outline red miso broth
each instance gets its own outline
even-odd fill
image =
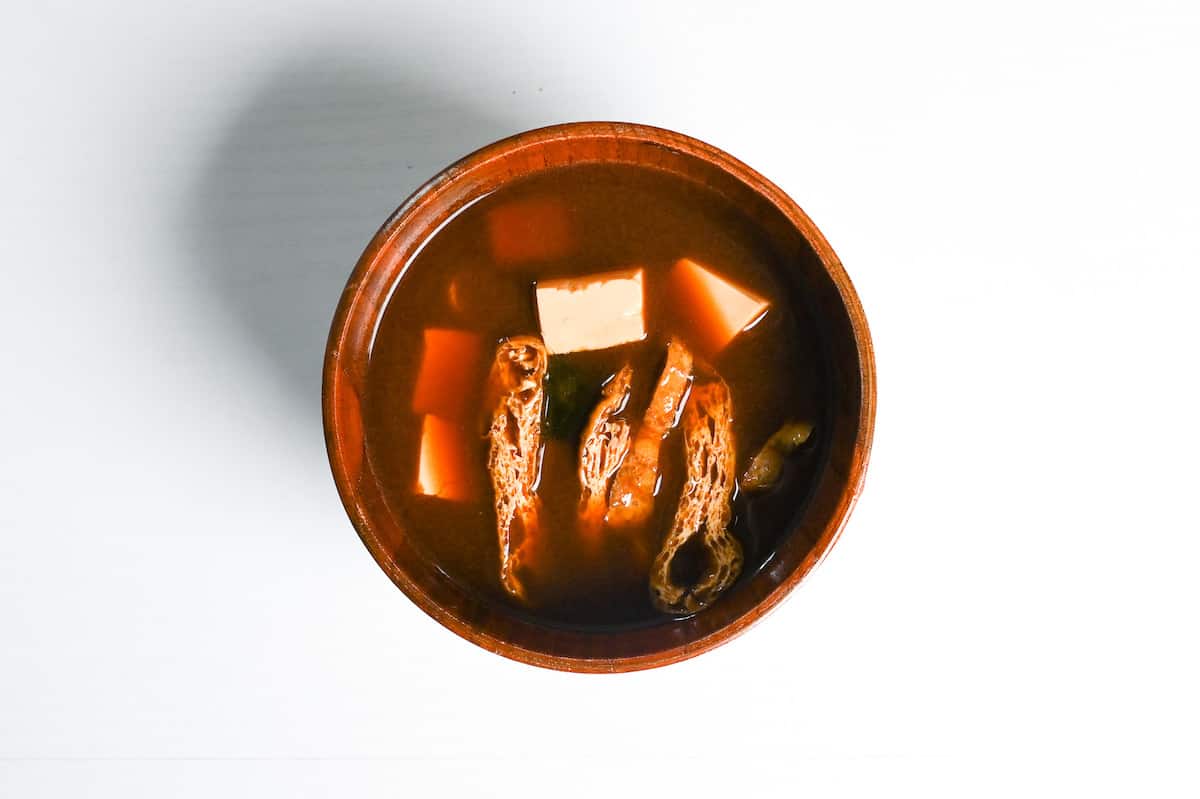
[[[372,346],[364,405],[365,446],[389,507],[413,542],[447,578],[520,616],[551,625],[600,630],[660,623],[703,610],[770,562],[774,549],[798,517],[820,469],[822,428],[827,394],[818,334],[801,297],[787,279],[789,266],[748,216],[708,187],[650,168],[607,164],[554,168],[511,183],[462,210],[429,239],[406,269],[383,314]],[[585,491],[580,457],[590,465],[591,491]]]

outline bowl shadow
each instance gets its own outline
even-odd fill
[[[390,70],[326,52],[279,65],[252,92],[207,158],[188,197],[182,219],[200,290],[216,304],[213,324],[231,325],[244,335],[246,347],[276,379],[272,410],[300,414],[304,425],[320,436],[320,397],[322,358],[333,312],[351,270],[375,231],[413,190],[456,159],[523,126],[515,113],[494,113],[459,102],[453,89],[412,81],[400,69]]]

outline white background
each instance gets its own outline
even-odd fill
[[[1195,2],[595,2],[67,2],[8,3],[0,27],[0,256],[0,419],[0,795],[11,797],[860,795],[1197,795],[1200,724],[1198,622],[1196,269],[1200,266],[1200,12]],[[866,492],[840,544],[786,604],[749,634],[697,660],[653,672],[613,677],[556,674],[506,661],[460,640],[424,616],[390,584],[351,531],[328,473],[319,418],[319,369],[329,318],[348,271],[374,230],[414,187],[458,156],[519,129],[575,119],[622,119],[676,128],[722,147],[769,175],[802,204],[836,247],[863,297],[880,364],[878,428]]]

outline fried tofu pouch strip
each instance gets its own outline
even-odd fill
[[[735,484],[735,445],[732,430],[732,405],[728,385],[719,380],[694,387],[683,416],[686,468],[686,479],[672,527],[652,565],[650,581],[651,598],[657,608],[668,613],[693,613],[707,607],[735,581],[743,566],[742,547],[728,530],[732,513],[731,502]],[[670,574],[672,560],[682,546],[699,534],[709,557],[704,574],[693,586],[676,585]]]
[[[498,396],[488,433],[490,444],[488,466],[493,488],[500,558],[500,581],[504,589],[514,597],[525,598],[524,588],[516,573],[527,553],[530,542],[537,533],[540,505],[536,492],[540,474],[542,446],[542,420],[545,401],[544,383],[548,362],[547,350],[540,339],[530,336],[520,336],[507,339],[498,346],[489,381],[492,392]]]
[[[601,399],[593,411],[586,427],[579,451],[579,475],[581,486],[580,512],[584,530],[594,532],[602,525],[608,504],[609,483],[628,454],[631,446],[631,428],[626,420],[612,417],[622,411],[629,397],[633,372],[629,365],[625,365],[604,387]]]
[[[606,518],[609,524],[619,527],[641,524],[648,519],[653,509],[654,492],[659,476],[659,454],[663,440],[669,431],[677,424],[693,378],[693,356],[679,340],[669,341],[666,363],[640,426],[636,432],[631,449],[614,478]]]

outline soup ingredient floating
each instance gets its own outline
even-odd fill
[[[594,533],[602,525],[608,502],[609,483],[628,454],[631,444],[631,426],[626,420],[613,417],[623,410],[629,398],[633,373],[632,367],[626,364],[604,387],[601,400],[593,411],[581,443],[579,455],[579,472],[581,487],[580,511],[584,531]]]
[[[677,299],[680,308],[685,309],[690,329],[690,338],[704,354],[712,357],[721,351],[740,333],[759,322],[769,307],[769,302],[726,280],[710,269],[687,257],[676,262],[670,273],[671,294]]]
[[[430,328],[424,330],[422,356],[413,397],[413,411],[419,414],[432,414],[449,419],[460,419],[471,408],[476,397],[473,388],[484,362],[483,344],[479,336],[468,332],[450,329]]]
[[[571,254],[577,245],[566,210],[560,202],[549,198],[513,202],[493,209],[488,216],[488,230],[493,254],[499,265],[514,265],[528,262],[558,258]]]
[[[731,585],[741,572],[743,561],[742,547],[728,530],[732,514],[731,502],[735,483],[735,447],[732,429],[732,404],[728,386],[720,379],[694,387],[684,414],[683,425],[687,466],[687,476],[673,524],[653,564],[650,579],[651,596],[657,608],[668,613],[694,613],[706,607]],[[677,553],[690,540],[699,534],[709,557],[704,572],[693,585],[679,585],[671,576],[671,565]]]
[[[458,502],[469,501],[475,497],[475,483],[467,454],[471,452],[471,442],[461,427],[455,423],[430,414],[423,417],[418,469],[417,494]]]
[[[541,423],[545,397],[543,383],[548,365],[548,355],[541,341],[531,336],[517,336],[503,341],[498,347],[489,379],[489,391],[499,396],[489,430],[490,444],[488,466],[493,486],[500,559],[500,581],[505,591],[517,598],[524,598],[524,587],[516,572],[521,567],[532,540],[538,531],[540,505],[536,492],[539,475],[542,444]]]
[[[812,424],[805,422],[791,422],[781,427],[752,459],[741,479],[741,486],[748,491],[761,491],[774,486],[781,476],[786,457],[808,441],[812,432]]]
[[[610,505],[606,520],[617,527],[644,523],[653,510],[654,491],[659,475],[659,455],[663,439],[678,423],[693,377],[693,357],[689,350],[677,339],[672,339],[668,344],[666,363],[642,422],[635,435],[631,450],[615,476],[610,495]]]
[[[578,372],[567,358],[551,358],[545,382],[547,408],[544,423],[544,433],[546,437],[573,441],[580,433],[588,419],[593,393],[590,386],[585,386]]]
[[[646,335],[644,315],[644,269],[631,269],[577,278],[537,281],[536,288],[538,316],[544,341],[551,355],[591,350],[600,350],[644,339]]]

